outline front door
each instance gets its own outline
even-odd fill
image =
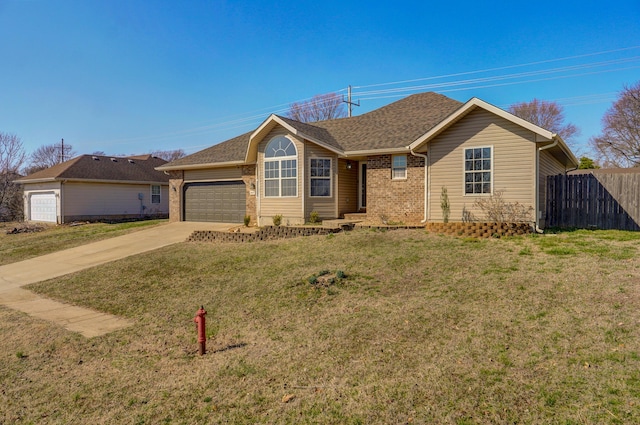
[[[367,169],[367,165],[366,161],[364,161],[359,163],[360,170],[359,171],[359,209],[366,209],[366,188],[367,186],[366,181]]]

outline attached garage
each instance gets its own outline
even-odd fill
[[[37,221],[51,222],[56,223],[58,214],[57,211],[57,206],[56,197],[54,192],[48,192],[44,193],[34,193],[30,194],[30,214],[29,216],[30,220]]]
[[[218,222],[229,223],[242,223],[246,212],[246,189],[244,181],[225,181],[218,182],[187,183],[184,188],[184,221],[191,221]]]

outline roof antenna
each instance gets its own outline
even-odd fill
[[[348,87],[348,91],[347,100],[344,100],[344,95],[343,98],[343,103],[347,103],[348,105],[348,117],[352,117],[352,109],[353,105],[358,106],[360,106],[360,101],[358,100],[356,104],[356,102],[352,102],[352,94],[351,90],[352,88],[350,84]]]

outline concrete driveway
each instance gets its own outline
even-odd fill
[[[29,284],[50,279],[127,257],[185,241],[194,230],[211,230],[226,231],[237,224],[178,222],[159,226],[53,253],[12,264],[0,266],[0,304],[58,324],[72,331],[78,332],[87,337],[97,336],[134,324],[128,320],[111,315],[47,299],[21,287]]]

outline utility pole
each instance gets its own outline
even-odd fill
[[[62,137],[61,142],[61,163],[65,161],[64,148],[64,140]]]
[[[360,101],[356,102],[352,102],[352,100],[351,85],[348,86],[348,91],[347,100],[344,100],[344,96],[343,99],[343,103],[347,103],[348,105],[348,117],[352,117],[352,109],[353,105],[358,106],[360,106]]]

